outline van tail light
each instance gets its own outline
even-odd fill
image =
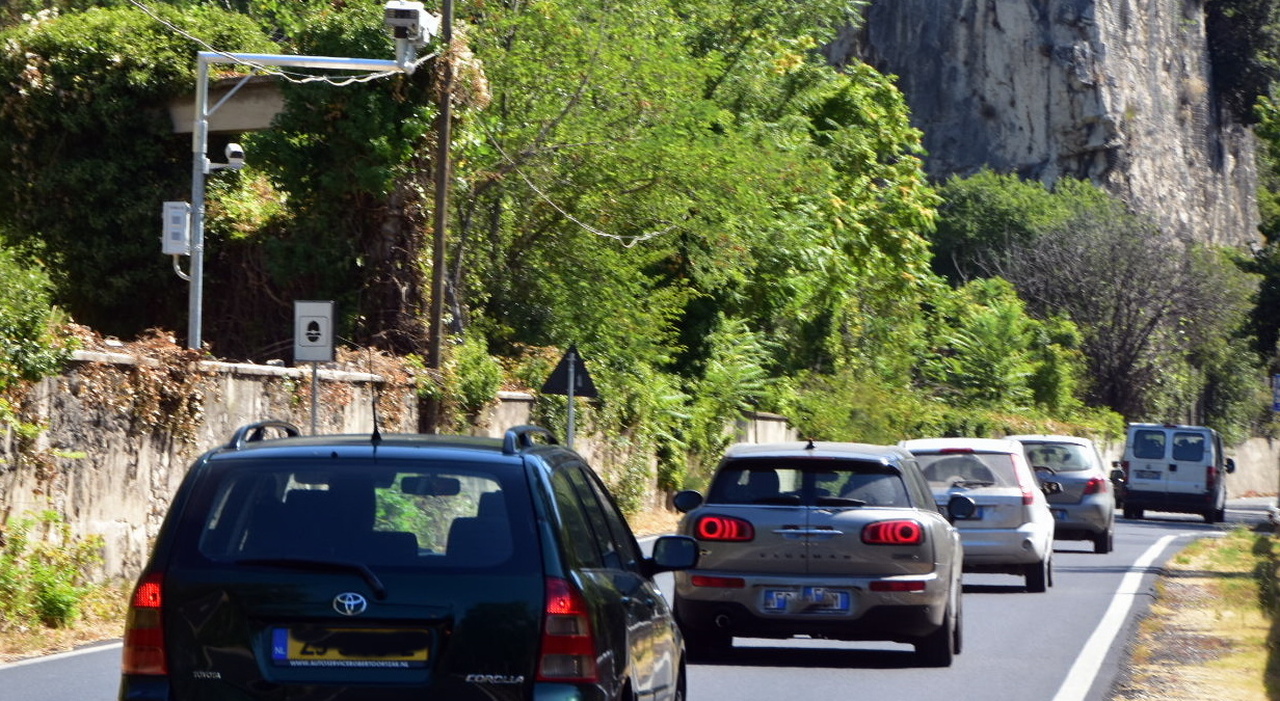
[[[541,681],[594,683],[598,682],[596,661],[597,649],[585,597],[575,586],[565,579],[548,577],[546,581],[546,598],[540,656],[537,678]]]
[[[1091,477],[1085,484],[1083,490],[1083,494],[1086,495],[1096,494],[1104,491],[1107,484],[1107,481],[1100,477]]]
[[[919,522],[907,519],[897,520],[881,521],[869,524],[862,529],[861,538],[863,543],[874,545],[918,545],[924,541],[924,528]]]
[[[1216,488],[1218,476],[1218,471],[1214,465],[1209,465],[1206,469],[1205,483],[1206,489],[1208,492],[1212,493]]]
[[[150,573],[143,577],[136,586],[128,609],[122,656],[122,670],[124,674],[141,675],[166,675],[168,671],[162,622],[163,578],[159,573]]]
[[[699,540],[741,542],[754,540],[754,527],[750,522],[740,518],[720,515],[708,515],[700,517],[694,528],[695,535]]]

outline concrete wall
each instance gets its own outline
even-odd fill
[[[11,427],[0,438],[0,524],[50,508],[64,515],[77,535],[99,534],[105,539],[100,578],[132,578],[141,570],[173,496],[193,459],[226,441],[238,427],[266,419],[290,421],[305,433],[312,433],[311,397],[312,369],[210,362],[196,363],[194,373],[172,373],[156,361],[118,353],[80,352],[66,375],[45,379],[28,393],[20,410],[24,421],[44,428],[35,439],[25,438]],[[375,374],[320,370],[314,374],[317,390],[316,433],[363,433],[374,429],[374,401],[378,403],[379,429],[385,433],[417,431],[417,400],[409,384],[396,385]],[[530,394],[505,392],[474,425],[472,434],[499,438],[508,427],[530,423],[534,400]],[[747,443],[794,439],[784,417],[764,414],[738,422],[736,439]],[[611,464],[608,442],[579,435],[573,446],[597,469]],[[138,397],[158,391],[169,401],[159,406],[142,406]],[[660,504],[663,495],[652,494],[649,503]]]

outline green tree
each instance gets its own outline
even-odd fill
[[[184,199],[190,188],[190,137],[175,135],[167,109],[169,101],[191,92],[195,52],[201,47],[133,7],[91,9],[16,25],[0,33],[0,156],[0,221],[7,244],[43,260],[54,283],[54,299],[77,319],[103,333],[131,336],[150,326],[172,326],[185,317],[186,287],[170,270],[170,262],[160,255],[157,240],[159,207],[164,200]],[[259,50],[269,45],[248,18],[201,5],[179,9],[159,4],[156,14],[213,44],[239,50]]]

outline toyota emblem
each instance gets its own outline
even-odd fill
[[[337,595],[334,599],[333,604],[334,609],[339,613],[346,616],[354,616],[363,613],[367,608],[367,600],[361,594],[353,592],[345,592]]]

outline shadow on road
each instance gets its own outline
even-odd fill
[[[698,659],[697,664],[720,666],[753,666],[790,668],[895,669],[918,667],[920,663],[912,650],[837,649],[828,647],[808,648],[786,647],[736,647],[709,659]]]

